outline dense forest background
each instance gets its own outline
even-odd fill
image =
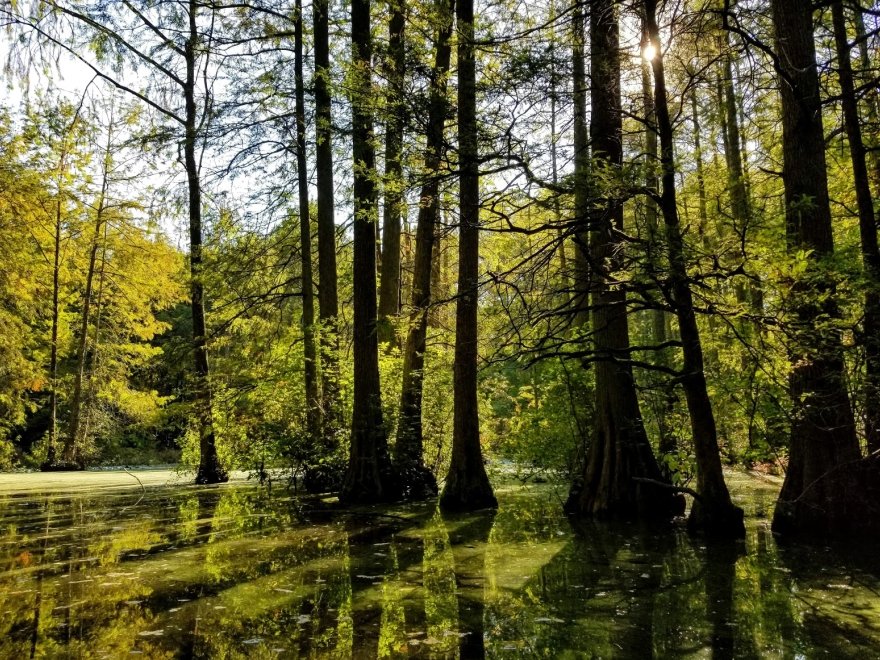
[[[871,482],[880,443],[880,262],[876,233],[880,182],[879,7],[850,1],[702,0],[514,4],[465,0],[315,2],[125,2],[4,2],[9,97],[0,121],[0,467],[62,468],[181,460],[205,483],[223,481],[227,470],[289,467],[312,489],[339,488],[349,500],[427,496],[444,475],[448,506],[492,504],[482,453],[526,479],[550,473],[574,483],[567,508],[574,512],[668,515],[679,507],[677,491],[695,493],[695,525],[741,528],[721,475],[721,463],[787,472],[781,525],[827,526],[831,500]],[[82,83],[74,93],[61,92],[72,70]]]

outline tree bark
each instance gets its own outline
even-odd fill
[[[430,277],[431,287],[431,300],[441,300],[449,298],[449,286],[447,274],[450,270],[449,263],[449,251],[443,247],[444,230],[441,225],[441,221],[438,196],[438,207],[435,217],[433,245],[433,252]],[[427,328],[436,329],[442,328],[441,309],[440,305],[431,304],[428,311]]]
[[[750,221],[750,206],[747,192],[741,145],[740,129],[731,57],[728,51],[723,58],[723,81],[725,124],[727,138],[725,142],[725,154],[735,233],[739,236],[744,236]]]
[[[650,62],[642,58],[642,92],[644,107],[646,168],[645,185],[648,190],[655,191],[659,189],[659,182],[656,172],[659,155]],[[677,440],[667,420],[672,414],[675,400],[674,391],[674,383],[667,380],[660,387],[660,409],[657,419],[659,440],[658,449],[661,457],[674,453],[677,449]],[[645,201],[645,222],[648,239],[648,252],[647,259],[650,277],[657,279],[661,269],[661,253],[662,248],[657,203],[653,198],[647,197]],[[663,346],[668,340],[668,316],[665,310],[659,307],[651,310],[651,321],[652,340],[655,346]],[[658,366],[668,369],[673,365],[669,348],[660,348],[655,351],[655,361]],[[658,304],[665,304],[665,292],[660,288]],[[661,472],[667,479],[671,476],[670,471],[661,464]],[[647,35],[643,35],[643,48],[647,41]]]
[[[697,95],[698,88],[695,86],[690,93],[692,134],[694,141],[694,154],[696,169],[696,176],[698,191],[698,233],[701,245],[705,253],[714,254],[718,251],[708,232],[708,214],[707,195],[705,181],[705,169],[704,156],[701,137],[702,129],[699,112],[699,105]],[[728,135],[726,117],[724,110],[722,82],[719,77],[717,88],[718,98],[719,115],[721,126],[721,132],[725,153],[728,151]],[[709,363],[717,366],[719,362],[717,349],[710,347],[708,358]],[[718,323],[714,315],[708,318],[711,332],[717,330]]]
[[[705,183],[705,171],[701,138],[701,130],[696,88],[691,92],[691,107],[694,144],[695,148],[694,152],[696,169],[696,175],[698,191],[698,213],[699,223],[698,232],[705,246],[707,242],[706,234],[708,227],[707,197]]]
[[[460,212],[458,284],[456,318],[453,443],[451,461],[440,503],[441,507],[448,510],[473,510],[498,506],[484,466],[480,443],[477,386],[478,337],[477,332],[479,252],[479,173],[476,104],[476,68],[474,42],[474,17],[473,0],[459,0],[456,9],[458,36],[458,107]]]
[[[555,53],[556,45],[556,38],[555,25],[556,17],[555,0],[552,0],[550,7],[551,33],[550,38],[550,85],[551,153],[551,175],[554,186],[558,185],[559,178],[558,165],[558,144],[557,121],[559,103],[558,78]],[[566,250],[565,234],[562,228],[563,220],[560,198],[558,194],[553,199],[554,220],[561,226],[558,230],[559,241],[558,245],[560,273],[563,289],[567,290],[570,286]]]
[[[402,152],[406,105],[403,98],[404,91],[405,49],[404,34],[406,5],[404,0],[391,0],[390,5],[387,84],[387,107],[383,223],[382,228],[379,309],[379,342],[384,343],[394,343],[397,339],[392,319],[400,313],[401,289],[401,217],[405,210],[403,195],[402,164]]]
[[[108,225],[105,221],[103,225],[103,235],[101,253],[101,264],[98,270],[98,286],[94,305],[95,313],[94,332],[90,347],[91,363],[85,374],[83,409],[84,407],[84,416],[82,424],[82,433],[84,437],[88,437],[90,430],[91,416],[95,398],[93,382],[99,366],[100,346],[102,319],[104,309],[103,304],[107,262]]]
[[[54,239],[52,320],[51,328],[50,365],[50,374],[52,386],[50,397],[50,433],[46,467],[51,467],[56,464],[58,439],[57,424],[58,379],[58,330],[59,320],[60,256],[63,200],[61,185],[61,176],[64,166],[64,157],[62,156],[59,167],[59,188],[57,192]]]
[[[661,157],[662,185],[660,206],[665,226],[673,303],[678,321],[683,350],[683,371],[681,378],[690,417],[697,465],[697,491],[702,498],[694,500],[689,519],[689,528],[715,536],[743,537],[745,533],[742,510],[732,504],[723,476],[714,417],[706,385],[702,346],[687,271],[683,238],[678,215],[675,185],[674,138],[668,106],[660,33],[656,18],[657,0],[644,0],[646,26],[649,37],[656,50],[652,65],[654,77],[655,103]]]
[[[733,68],[729,45],[725,43],[728,50],[723,57],[723,74],[722,78],[723,100],[723,111],[725,118],[722,128],[726,137],[724,142],[734,235],[738,246],[735,253],[741,263],[745,264],[747,256],[744,252],[747,234],[751,223],[751,209],[744,164],[737,98],[733,74]],[[752,299],[761,299],[760,294],[749,295],[755,284],[748,286],[741,275],[734,280],[734,291],[737,302],[745,311],[749,306]],[[738,324],[738,332],[747,340],[751,337],[753,328],[751,323],[741,318]],[[742,366],[744,370],[752,369],[748,355],[743,355]]]
[[[395,455],[395,467],[400,477],[402,494],[408,499],[422,499],[436,494],[437,486],[435,476],[424,466],[423,451],[422,405],[425,349],[435,263],[440,260],[434,248],[439,210],[438,181],[442,155],[444,126],[448,107],[446,82],[450,64],[451,52],[450,42],[453,25],[454,0],[438,0],[438,13],[441,23],[438,31],[429,100],[428,130],[424,160],[424,182],[421,190],[416,232],[416,242],[409,328],[404,352],[403,373]]]
[[[838,512],[828,507],[830,494],[822,486],[822,477],[841,463],[858,459],[859,451],[853,416],[848,398],[840,338],[837,331],[826,323],[816,323],[817,317],[833,319],[839,316],[835,298],[835,281],[822,261],[833,254],[832,227],[828,192],[821,102],[814,41],[811,4],[796,0],[772,0],[771,4],[777,49],[776,63],[782,102],[783,150],[783,178],[785,190],[787,244],[792,255],[808,250],[808,273],[793,283],[787,313],[792,339],[790,353],[792,371],[789,384],[793,407],[789,464],[773,520],[773,531],[792,534],[823,532]],[[802,498],[807,488],[810,496]]]
[[[302,0],[296,0],[295,41],[295,102],[296,124],[296,150],[300,237],[302,292],[302,325],[304,353],[304,380],[306,399],[306,418],[308,434],[314,444],[319,440],[321,424],[321,409],[317,370],[318,360],[315,338],[315,330],[311,231],[307,171],[306,131],[303,66],[303,29]]]
[[[862,329],[865,354],[865,383],[864,387],[865,433],[869,452],[880,450],[880,251],[878,247],[877,228],[874,219],[873,203],[866,157],[866,151],[862,136],[851,59],[851,49],[848,41],[843,3],[837,0],[832,6],[832,16],[838,61],[838,74],[845,125],[852,163],[859,218],[859,230],[866,284],[863,325]]]
[[[590,191],[589,187],[590,155],[588,140],[587,111],[587,93],[586,70],[584,52],[584,11],[580,2],[575,2],[572,12],[572,60],[574,116],[573,122],[574,174],[574,204],[575,224],[574,239],[575,247],[574,262],[573,307],[576,327],[583,328],[588,325],[590,314],[588,306],[590,284],[589,241]]]
[[[337,321],[338,313],[336,236],[334,213],[334,197],[329,46],[329,0],[313,0],[314,58],[315,73],[314,80],[316,139],[315,157],[316,165],[318,259],[318,300],[321,325],[320,339],[321,357],[322,389],[323,441],[329,447],[336,447],[336,437],[341,427],[339,393],[339,372],[338,357],[339,345]]]
[[[210,381],[204,295],[202,247],[202,220],[200,170],[196,154],[198,136],[196,103],[195,99],[197,46],[199,35],[197,27],[197,0],[188,0],[188,36],[184,49],[186,68],[186,78],[184,82],[185,116],[184,156],[188,185],[188,199],[190,246],[191,305],[193,321],[193,343],[195,386],[194,404],[199,427],[200,447],[200,462],[196,477],[196,484],[211,484],[228,481],[228,475],[221,464],[217,452],[212,409],[212,389]]]
[[[739,129],[744,123],[741,116],[733,75],[734,69],[729,40],[725,34],[722,70],[717,82],[720,127],[722,132],[733,228],[733,239],[736,243],[735,254],[740,266],[745,267],[748,262],[745,246],[752,221],[752,208],[746,168],[747,159],[745,148],[746,141],[744,132]],[[763,291],[757,276],[753,273],[747,281],[742,275],[733,278],[734,293],[737,304],[741,313],[751,312],[757,316],[763,313]],[[754,375],[760,366],[748,351],[761,328],[755,321],[739,315],[735,320],[738,337],[747,344],[740,353],[740,370],[750,383],[754,383]],[[757,405],[755,388],[751,384],[742,392],[752,410]],[[748,418],[748,441],[750,451],[755,447],[754,414]]]
[[[377,502],[393,500],[397,495],[397,482],[392,470],[382,412],[378,353],[376,282],[376,247],[377,197],[375,183],[375,162],[372,119],[370,111],[372,44],[370,34],[370,0],[353,0],[351,6],[352,90],[351,94],[354,171],[354,296],[353,342],[354,362],[354,396],[349,463],[340,495],[340,502]]]
[[[617,283],[623,264],[622,246],[618,237],[623,229],[623,204],[612,192],[598,195],[610,201],[595,205],[592,211],[593,222],[590,228],[592,335],[598,360],[595,367],[596,414],[593,437],[585,470],[582,490],[575,488],[566,508],[572,514],[648,518],[669,518],[680,510],[680,498],[667,489],[659,489],[634,477],[661,481],[661,474],[644,429],[629,358],[629,332],[625,291]],[[592,150],[598,166],[603,172],[619,171],[623,163],[620,79],[619,29],[614,0],[593,0],[590,13],[590,40],[592,69],[591,122]]]

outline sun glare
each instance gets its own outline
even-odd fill
[[[643,49],[642,54],[643,58],[649,62],[653,60],[657,54],[657,50],[654,44],[649,42]]]

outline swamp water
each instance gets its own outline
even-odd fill
[[[209,488],[179,486],[98,493],[4,494],[0,504],[0,658],[347,657],[687,657],[880,658],[880,555],[778,545],[768,527],[778,485],[742,474],[729,475],[734,498],[747,509],[748,536],[744,544],[712,546],[677,529],[653,532],[633,526],[590,524],[573,527],[560,511],[564,491],[548,486],[498,488],[498,512],[446,517],[428,504],[334,511],[320,500],[296,498],[278,486],[270,492],[245,483]]]

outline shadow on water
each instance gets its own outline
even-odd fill
[[[197,657],[481,658],[486,657],[688,657],[741,658],[834,656],[851,658],[880,657],[880,561],[871,548],[840,550],[778,545],[769,530],[773,494],[768,486],[742,478],[735,482],[734,494],[749,513],[746,542],[725,545],[692,538],[677,527],[658,529],[612,523],[571,524],[560,512],[558,493],[550,486],[500,488],[498,511],[449,516],[426,504],[341,510],[332,503],[244,485],[150,489],[145,493],[0,496],[0,657],[121,657],[134,653],[148,658]]]
[[[463,517],[459,515],[451,515],[444,517],[444,521],[450,531],[450,540],[458,606],[457,610],[459,650],[461,658],[486,658],[484,621],[485,617],[487,571],[486,566],[487,545],[489,540],[496,514],[494,510],[486,510]]]
[[[711,640],[712,656],[721,660],[727,660],[735,657],[736,643],[734,608],[734,592],[736,577],[736,564],[739,558],[745,554],[744,545],[739,542],[722,541],[709,544],[706,550],[705,590],[707,611],[706,615],[711,627]],[[739,656],[753,656],[751,652],[745,653],[746,649],[739,649]]]

